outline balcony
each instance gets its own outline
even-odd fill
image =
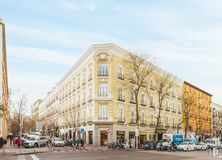
[[[108,72],[104,72],[103,74],[102,72],[100,73],[99,71],[98,76],[104,77],[108,76]]]
[[[101,123],[99,124],[103,123],[101,124],[108,124],[106,123],[111,124],[113,123],[112,117],[111,116],[103,117],[98,116],[100,117],[96,117],[94,121],[96,123]]]
[[[125,123],[125,117],[118,117],[118,123]]]
[[[152,121],[152,123],[150,123],[150,127],[155,127],[155,125]]]
[[[90,97],[88,97],[88,102],[92,102],[92,98]]]
[[[118,78],[122,80],[124,80],[124,75],[119,73],[118,74]]]
[[[130,125],[136,125],[136,119],[131,119],[130,121]]]
[[[92,80],[92,75],[88,77],[88,82]]]
[[[112,93],[95,93],[94,98],[96,100],[112,100],[113,96],[112,98]]]
[[[166,107],[166,111],[170,111],[170,108],[168,107]]]
[[[83,80],[82,85],[83,87],[86,83],[85,80]]]
[[[154,104],[152,104],[151,103],[150,108],[155,108]]]
[[[146,127],[144,126],[146,126],[146,122],[147,121],[143,120],[140,122],[140,126]]]
[[[118,101],[126,102],[125,101],[125,96],[121,95],[118,96]]]
[[[135,100],[132,100],[131,98],[130,103],[135,104],[136,104]]]
[[[155,88],[152,84],[150,87],[150,90],[154,90]]]
[[[145,102],[141,102],[140,106],[141,105],[142,106],[146,106]]]
[[[92,122],[92,117],[87,117],[87,122]]]

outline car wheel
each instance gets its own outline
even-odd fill
[[[36,142],[34,145],[34,148],[37,148],[38,146],[38,144]]]

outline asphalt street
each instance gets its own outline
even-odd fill
[[[54,151],[56,152],[51,152],[35,154],[17,155],[9,155],[1,157],[0,156],[0,160],[193,160],[203,160],[208,159],[207,152],[208,151],[190,152],[166,152],[146,151],[58,151],[60,152]]]

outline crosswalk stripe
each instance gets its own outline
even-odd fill
[[[18,155],[17,158],[17,160],[25,160],[25,156],[23,155]]]
[[[31,156],[33,160],[41,160],[34,154],[29,155]]]

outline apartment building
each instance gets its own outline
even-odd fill
[[[211,135],[212,131],[211,126],[212,122],[211,111],[211,107],[212,95],[209,93],[185,81],[183,87],[183,94],[187,94],[191,95],[189,96],[194,98],[191,108],[190,112],[189,125],[189,132],[194,135],[197,135],[202,139],[206,138]]]
[[[114,44],[99,44],[97,45],[92,45],[86,52],[72,67],[48,94],[39,106],[39,118],[44,124],[44,129],[47,134],[54,135],[58,135],[67,139],[74,138],[72,139],[83,138],[87,144],[101,145],[105,145],[119,139],[127,140],[134,138],[136,129],[135,98],[131,91],[126,86],[127,81],[123,80],[127,69],[126,65],[129,52]],[[173,133],[182,132],[182,127],[178,125],[182,118],[181,99],[183,81],[177,78],[176,79],[176,87],[172,88],[164,101],[164,107],[161,112],[161,123],[158,135],[159,139],[165,133]],[[153,138],[156,121],[156,110],[158,102],[157,103],[156,93],[153,86],[152,77],[150,77],[150,94],[143,92],[140,93],[140,104],[139,113],[140,117],[139,134],[141,142]]]
[[[213,136],[217,137],[222,138],[222,106],[213,102],[212,104],[211,102],[211,107],[212,113],[211,118],[212,116],[212,132]]]
[[[43,100],[40,99],[36,100],[32,106],[31,110],[32,108],[32,119],[35,121],[39,121],[39,105],[40,105],[42,101]]]

